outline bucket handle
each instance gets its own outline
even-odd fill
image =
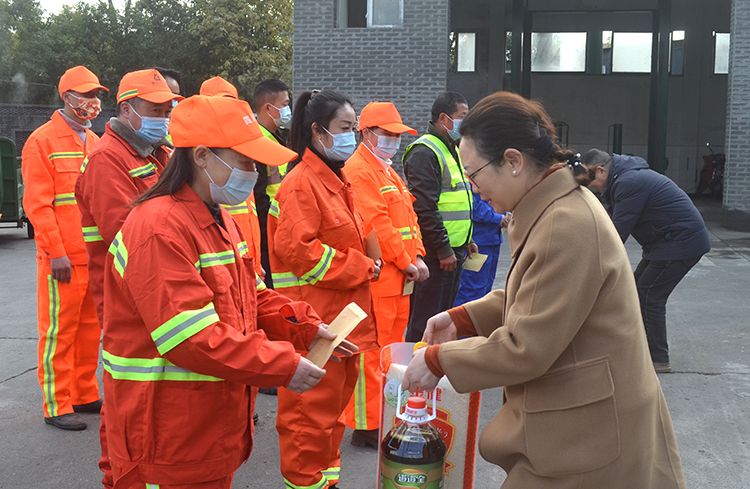
[[[397,408],[396,417],[402,421],[406,421],[405,409],[402,413],[402,394],[403,390],[401,386],[403,384],[400,382],[399,384],[397,402]],[[436,419],[436,415],[437,411],[436,407],[437,395],[437,385],[433,390],[432,410],[432,414],[428,414],[425,421],[429,422]]]

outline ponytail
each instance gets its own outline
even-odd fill
[[[298,162],[302,157],[306,149],[312,145],[312,124],[315,123],[327,129],[341,107],[347,105],[353,107],[353,103],[347,96],[332,90],[314,90],[303,92],[298,98],[294,107],[290,140],[291,149],[298,153],[298,157],[293,163]]]

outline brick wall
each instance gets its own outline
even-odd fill
[[[403,27],[391,28],[336,28],[336,0],[294,0],[294,71],[293,88],[296,94],[313,88],[338,90],[352,98],[357,114],[370,100],[391,101],[396,105],[405,123],[422,133],[426,130],[431,106],[438,94],[446,89],[448,66],[448,48],[450,0],[403,0]],[[415,138],[407,134],[403,139],[401,149],[394,162],[399,161],[403,150]]]
[[[731,39],[728,84],[728,95],[726,137],[726,152],[727,158],[724,181],[723,214],[722,222],[727,228],[750,232],[750,31],[747,27],[750,23],[750,0],[732,0],[731,19]]]

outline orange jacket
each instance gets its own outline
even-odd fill
[[[346,163],[345,167],[353,187],[356,189],[355,202],[357,209],[363,216],[365,228],[375,230],[381,247],[383,266],[378,280],[372,283],[373,295],[378,297],[402,295],[406,277],[401,271],[411,264],[415,264],[417,254],[424,256],[425,252],[421,239],[416,214],[413,209],[412,203],[414,199],[395,170],[386,169],[369,150],[361,143],[354,154]]]
[[[308,304],[295,302],[269,289],[256,292],[253,260],[235,222],[222,210],[225,229],[219,226],[206,206],[188,185],[174,195],[149,200],[133,209],[114,241],[107,257],[103,357],[105,367],[104,391],[107,402],[107,436],[115,479],[157,481],[161,484],[186,484],[219,479],[233,473],[250,454],[252,443],[252,422],[256,387],[285,386],[292,378],[300,359],[294,348],[304,350],[313,341],[320,320]]]
[[[364,232],[362,218],[355,208],[352,187],[342,170],[340,179],[313,151],[307,150],[302,159],[284,178],[270,207],[268,221],[269,255],[274,288],[288,297],[309,303],[325,322],[329,323],[351,302],[356,302],[369,316],[355,328],[348,338],[363,351],[378,347],[375,321],[372,312],[371,280],[374,274],[374,263],[365,253]]]
[[[86,250],[82,234],[80,212],[74,194],[76,179],[82,162],[99,138],[96,134],[87,129],[85,145],[79,136],[68,124],[59,111],[55,111],[50,120],[33,132],[24,145],[22,153],[22,172],[25,185],[23,203],[24,210],[34,227],[37,250],[37,259],[39,263],[49,263],[49,260],[67,255],[73,265],[86,265]]]
[[[255,196],[253,194],[244,202],[235,206],[227,205],[222,205],[238,224],[248,243],[249,248],[255,261],[255,271],[258,276],[262,276],[261,255],[261,235],[260,226],[255,201]],[[265,284],[261,281],[258,286],[264,288]]]
[[[119,134],[112,129],[111,122],[106,125],[105,134],[92,150],[80,169],[75,188],[75,195],[79,205],[88,258],[88,264],[92,295],[101,325],[103,318],[102,314],[104,278],[104,264],[109,246],[131,210],[130,203],[155,184],[168,159],[167,152],[161,147],[154,153],[144,157]]]

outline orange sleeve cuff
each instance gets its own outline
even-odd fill
[[[447,310],[457,328],[457,337],[458,339],[469,336],[476,336],[477,334],[476,330],[470,317],[464,306],[460,306]]]
[[[442,377],[446,374],[442,369],[439,359],[439,345],[434,345],[426,347],[424,359],[427,366],[430,371],[434,375],[438,377]]]

